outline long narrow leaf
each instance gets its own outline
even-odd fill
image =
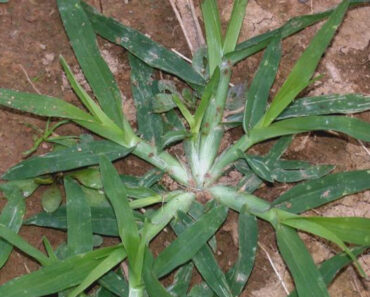
[[[245,132],[248,132],[261,118],[265,112],[271,86],[275,80],[282,53],[280,36],[276,36],[271,42],[267,48],[261,61],[258,69],[250,87],[247,93],[247,99],[244,112],[243,127]]]
[[[130,209],[125,188],[117,172],[110,161],[105,157],[101,157],[100,162],[100,168],[104,190],[112,205],[116,215],[118,228],[120,236],[126,250],[128,258],[132,267],[136,264],[136,260],[137,250],[139,246],[140,239],[137,226],[131,209]]]
[[[36,260],[41,264],[43,265],[47,265],[51,263],[51,262],[47,256],[46,256],[41,252],[37,249],[32,246],[15,232],[9,228],[2,225],[0,225],[0,238],[1,238],[9,243],[9,244],[14,246]]]
[[[370,98],[359,94],[349,94],[345,95],[331,94],[329,95],[324,95],[320,96],[299,98],[290,104],[277,118],[277,120],[281,120],[289,118],[305,116],[325,115],[334,114],[351,114],[365,111],[370,109]],[[227,117],[226,125],[232,125],[237,126],[241,124],[243,119],[243,113],[239,113]]]
[[[365,246],[370,244],[370,219],[366,218],[354,217],[307,217],[304,219],[311,221],[324,227],[332,232],[345,242]]]
[[[96,33],[100,35],[104,38],[125,48],[131,53],[152,67],[168,72],[177,76],[189,83],[197,85],[203,85],[204,81],[201,75],[200,75],[184,60],[176,54],[153,41],[145,35],[114,20],[106,17],[100,14],[93,8],[84,2],[81,3]]]
[[[258,142],[279,136],[301,133],[310,131],[327,130],[331,130],[344,133],[354,138],[366,141],[370,141],[370,135],[369,131],[370,127],[370,123],[354,118],[342,116],[312,116],[308,117],[304,117],[284,120],[275,123],[265,128],[256,128],[251,131],[250,136]]]
[[[91,217],[91,211],[84,193],[78,183],[74,181],[69,177],[64,178],[64,183],[66,194],[66,207],[67,211],[68,237],[67,241],[68,245],[68,255],[74,255],[84,253],[93,250],[93,239]]]
[[[208,52],[208,58],[209,72],[212,77],[214,71],[216,67],[220,66],[221,60],[223,56],[223,43],[221,29],[221,24],[219,16],[219,11],[215,0],[206,0],[201,4],[202,9],[203,17],[205,25],[207,44]]]
[[[118,237],[119,236],[116,218],[113,209],[109,207],[91,207],[91,215],[92,229],[95,234]],[[67,229],[67,224],[66,207],[61,205],[55,212],[51,213],[42,212],[24,221],[24,225],[33,225],[42,227],[46,227],[65,230]]]
[[[329,297],[324,281],[320,273],[316,267],[311,256],[306,247],[295,231],[294,229],[284,226],[278,225],[276,232],[278,246],[281,254],[288,266],[294,280],[299,297]]]
[[[311,220],[301,217],[296,216],[291,218],[283,219],[279,220],[282,224],[319,236],[328,240],[334,243],[347,253],[355,263],[355,265],[358,270],[363,277],[366,277],[366,275],[359,263],[348,247],[345,244],[341,238],[336,234],[327,228],[326,228],[324,224],[319,224]],[[367,240],[364,242],[369,242],[369,237],[367,233],[363,234],[366,239],[367,236]]]
[[[220,268],[210,247],[205,243],[193,257],[192,259],[197,269],[208,286],[208,290],[212,289],[213,293],[214,291],[217,296],[223,297],[232,296],[231,291],[225,276],[223,272]],[[177,223],[173,224],[173,228],[177,235],[181,236],[189,227],[195,224],[193,220],[188,216],[184,214],[179,213],[179,220]],[[197,219],[203,217],[200,215]]]
[[[76,297],[91,285],[97,280],[126,258],[126,253],[119,249],[118,249],[114,251],[105,259],[90,272],[77,288],[73,289],[68,295],[68,297]]]
[[[154,269],[156,275],[163,276],[169,273],[175,268],[191,259],[210,238],[217,230],[225,219],[227,214],[227,208],[219,206],[213,209],[203,216],[195,223],[187,229],[169,246],[163,251],[160,254],[156,259]]]
[[[36,271],[14,279],[0,286],[0,296],[15,297],[37,297],[44,296],[62,291],[79,284],[86,276],[110,254],[116,249],[120,249],[124,252],[122,248],[115,246],[94,251],[81,255],[74,256],[67,259],[42,268]]]
[[[280,35],[284,38],[288,37],[304,29],[305,28],[325,19],[330,16],[334,9],[331,9],[326,11],[315,14],[306,15],[294,17],[282,26],[274,30],[256,36],[237,45],[235,51],[230,53],[225,57],[233,63],[236,63],[252,55],[266,47],[270,42],[276,35]],[[368,3],[370,0],[351,0],[350,3],[351,6],[357,5],[363,3]]]
[[[313,97],[309,97],[301,98],[295,101],[285,110],[278,116],[277,120],[294,117],[309,116],[317,115],[334,114],[351,114],[368,110],[370,109],[370,98],[359,94],[353,94],[341,95],[334,94],[330,95],[325,95]]]
[[[95,34],[92,26],[86,14],[83,9],[79,0],[58,0],[57,4],[65,29],[78,61],[87,79],[103,110],[115,123],[119,127],[123,127],[123,123],[122,100],[121,95],[114,78],[106,63],[101,56],[97,43]]]
[[[138,130],[144,139],[154,144],[160,149],[162,146],[162,137],[164,128],[161,116],[153,112],[153,105],[154,97],[152,83],[153,85],[153,76],[152,78],[153,70],[149,66],[131,54],[129,56],[129,60],[131,68],[131,87],[136,109],[136,118],[138,126]]]
[[[264,116],[260,124],[265,127],[271,124],[274,119],[283,111],[308,84],[323,54],[330,43],[348,8],[349,4],[349,0],[343,0],[333,12],[327,21],[315,36],[292,70],[285,82],[276,95],[269,109]]]
[[[293,213],[300,213],[310,209],[318,207],[345,196],[353,194],[366,190],[370,188],[369,179],[370,181],[370,172],[365,170],[363,171],[356,171],[337,173],[329,175],[318,180],[309,181],[298,185],[292,188],[283,194],[273,202],[274,206]]]
[[[230,19],[223,44],[223,50],[224,54],[228,54],[230,52],[234,51],[235,47],[237,43],[240,32],[242,26],[246,11],[246,7],[248,2],[248,0],[238,0],[234,1],[232,13]]]
[[[67,149],[49,153],[45,155],[34,157],[21,162],[7,171],[2,177],[7,180],[11,180],[22,179],[40,176],[41,175],[70,170],[82,167],[99,164],[99,155],[104,155],[112,161],[124,157],[131,152],[134,148],[127,148],[109,141],[93,141],[88,143],[82,143]]]
[[[192,130],[193,133],[198,133],[200,129],[201,124],[206,111],[209,104],[210,100],[216,89],[220,78],[220,72],[218,67],[217,67],[214,72],[214,73],[209,82],[206,86],[203,93],[200,104],[199,105],[194,115],[194,127]]]
[[[10,193],[6,194],[8,201],[4,208],[2,209],[0,217],[0,225],[4,226],[17,233],[21,227],[26,208],[23,195],[21,191],[15,186]],[[0,269],[6,263],[8,259],[13,248],[10,243],[0,238]]]
[[[328,286],[333,280],[339,271],[340,272],[342,268],[348,265],[352,262],[352,260],[346,253],[343,253],[336,255],[322,263],[319,268],[319,271],[323,278],[324,281]],[[352,253],[357,256],[361,254],[366,248],[360,248],[362,247],[358,248],[352,249]],[[287,297],[298,297],[297,293],[298,292],[294,291]]]
[[[150,218],[150,225],[148,228],[147,237],[149,241],[155,237],[176,215],[179,211],[186,212],[189,210],[191,205],[195,198],[194,193],[177,193],[171,200],[162,207],[157,210]]]
[[[0,89],[0,104],[7,107],[18,110],[31,113],[36,115],[49,117],[64,118],[75,120],[93,121],[92,116],[71,104],[68,103],[60,99],[43,95],[34,94],[21,92],[7,89]]]
[[[239,224],[238,228],[239,240],[239,249],[237,262],[235,264],[226,275],[233,296],[239,296],[243,290],[248,280],[254,266],[257,248],[258,230],[256,217],[249,214],[245,208],[240,211],[239,217]]]

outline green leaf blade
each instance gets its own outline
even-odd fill
[[[243,127],[244,131],[247,132],[257,124],[265,112],[269,95],[270,88],[275,80],[276,76],[282,53],[280,36],[276,36],[268,46],[259,66],[259,67],[247,94],[247,99],[244,112]]]
[[[293,102],[286,110],[281,113],[277,119],[280,120],[293,117],[312,116],[316,115],[337,114],[341,113],[346,114],[351,114],[365,111],[370,109],[370,98],[359,94],[355,94],[339,95],[333,94],[331,95],[325,95],[313,97],[309,97],[301,98]]]
[[[208,50],[208,54],[209,72],[212,77],[214,71],[216,67],[220,66],[223,55],[223,45],[221,29],[221,24],[219,15],[219,11],[215,0],[205,0],[201,5],[205,27],[206,35]]]
[[[131,54],[129,56],[129,60],[131,68],[131,87],[136,109],[136,118],[138,126],[138,130],[144,139],[154,144],[158,147],[162,147],[162,137],[164,128],[161,116],[153,112],[153,82],[153,70],[143,62]]]
[[[93,250],[93,238],[91,218],[91,211],[84,193],[78,183],[69,177],[64,178],[64,183],[67,200],[66,204],[67,216],[68,240],[67,238],[68,246],[68,251],[69,255],[75,255],[87,252]]]
[[[370,172],[365,170],[361,171],[354,171],[331,174],[318,180],[314,180],[302,183],[292,188],[283,194],[273,202],[273,205],[278,208],[294,213],[300,213],[320,206],[336,200],[344,196],[357,193],[369,189]]]
[[[257,221],[255,216],[249,214],[245,208],[241,210],[239,217],[238,233],[239,235],[239,250],[238,257],[237,261],[227,274],[227,279],[233,296],[239,296],[242,292],[248,280],[254,266],[256,254],[257,246],[258,234],[258,230]]]
[[[202,277],[205,281],[207,285],[217,296],[224,297],[230,297],[232,296],[230,287],[223,272],[220,268],[210,247],[205,243],[193,257],[192,260]],[[179,221],[172,226],[174,230],[178,236],[181,236],[194,222],[190,217],[183,213],[179,213]],[[197,219],[201,218],[200,214]]]
[[[226,33],[224,42],[223,43],[223,52],[226,54],[230,52],[234,51],[235,47],[237,43],[240,32],[242,26],[246,11],[246,7],[248,2],[248,0],[235,0],[234,3],[232,12],[231,16]]]
[[[276,95],[269,109],[264,116],[260,123],[264,127],[269,126],[272,122],[294,99],[308,84],[321,58],[331,41],[349,6],[349,1],[345,0],[340,3],[337,8],[333,11],[328,20],[314,37],[310,44],[293,68],[285,82]]]
[[[116,215],[118,228],[120,236],[126,250],[130,265],[134,266],[136,262],[137,252],[139,246],[140,238],[134,216],[128,202],[126,189],[112,163],[105,157],[101,157],[100,162],[99,161],[104,190],[112,205]]]
[[[294,230],[288,227],[279,225],[276,231],[278,247],[292,274],[299,297],[329,297],[329,295],[322,277],[315,265],[310,254],[307,250],[305,245]]]
[[[124,157],[131,152],[134,148],[127,148],[109,141],[93,141],[89,143],[82,143],[67,149],[49,153],[45,155],[33,157],[21,162],[7,171],[1,178],[8,180],[24,179],[57,172],[70,170],[91,165],[95,165],[99,163],[99,155],[106,155],[111,160],[115,160]]]
[[[100,35],[104,38],[125,48],[131,53],[150,66],[175,75],[179,77],[190,84],[203,85],[204,81],[201,75],[196,72],[189,64],[176,54],[151,40],[143,34],[137,31],[127,27],[120,23],[110,18],[108,18],[98,13],[95,9],[83,2],[81,4],[91,23],[96,33]]]
[[[63,291],[78,284],[98,265],[112,252],[117,249],[121,249],[123,251],[122,247],[116,247],[105,248],[81,255],[71,257],[63,261],[60,261],[31,273],[12,280],[0,286],[0,296],[15,297],[39,297]]]
[[[6,89],[0,89],[0,104],[7,107],[18,110],[31,113],[36,115],[50,117],[65,118],[75,120],[93,121],[93,119],[90,115],[78,108],[73,105],[66,102],[60,99],[43,95],[34,94],[22,92]]]
[[[104,112],[108,115],[118,127],[123,127],[123,122],[124,118],[122,110],[122,100],[121,95],[114,78],[106,63],[101,56],[98,48],[95,34],[92,26],[86,14],[82,8],[79,0],[58,0],[57,2],[59,11],[67,34],[78,61],[88,81]]]
[[[158,276],[164,276],[178,266],[190,260],[209,239],[217,230],[226,217],[227,213],[227,208],[219,206],[215,208],[207,213],[183,233],[156,258],[154,269]]]
[[[256,128],[252,130],[249,136],[258,142],[279,136],[301,133],[310,131],[331,130],[343,133],[360,140],[366,141],[370,141],[370,132],[369,134],[370,123],[354,118],[342,116],[311,116],[307,117],[304,117],[288,119],[277,122],[265,128]]]
[[[2,209],[0,217],[0,225],[5,226],[14,232],[18,232],[22,225],[23,219],[26,209],[26,207],[22,193],[16,186],[10,193],[6,194],[8,201],[4,208]],[[0,268],[4,266],[8,259],[13,249],[12,245],[8,242],[0,238]]]

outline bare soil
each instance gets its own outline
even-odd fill
[[[77,65],[57,11],[56,1],[44,0],[11,0],[6,4],[0,4],[0,87],[41,93],[61,98],[79,104],[64,78],[58,59],[61,54],[72,64]],[[335,40],[319,66],[318,72],[325,77],[305,94],[319,94],[356,92],[370,95],[370,5],[350,10]],[[156,0],[129,0],[127,5],[124,0],[90,0],[89,2],[108,15],[146,34],[169,48],[174,48],[186,56],[190,56],[182,31],[168,2]],[[337,171],[370,168],[369,144],[363,144],[344,136],[325,133],[311,133],[298,136],[286,154],[285,158],[306,160],[320,164],[335,164]],[[338,4],[339,0],[309,0],[305,1],[291,0],[250,0],[246,19],[243,28],[241,40],[277,27],[293,16],[321,11]],[[293,287],[291,279],[277,251],[272,229],[265,223],[260,222],[260,242],[255,269],[242,296],[267,297],[286,296],[281,284],[268,259],[267,253],[289,289]],[[35,132],[28,124],[44,128],[45,120],[1,108],[0,113],[0,174],[4,173],[9,167],[22,160],[22,152],[32,147]],[[129,84],[129,69],[126,51],[99,38],[99,45],[117,80],[125,100],[124,110],[131,121],[135,122],[135,111],[132,102]],[[324,215],[354,215],[370,218],[370,191],[347,197],[340,201],[321,208],[316,211]],[[319,27],[314,26],[285,41],[283,61],[273,91],[277,90],[298,57]],[[330,288],[331,297],[360,297],[369,296],[368,285],[364,280],[360,280],[353,268],[349,267],[340,274]],[[235,232],[237,217],[234,213],[229,216],[227,225],[218,232],[218,259],[225,270],[230,267],[237,255]],[[38,268],[37,264],[18,251],[14,251],[5,267],[0,270],[0,284]],[[41,237],[46,235],[55,247],[65,239],[65,233],[57,231],[32,227],[23,227],[20,234],[33,245],[41,248]],[[258,65],[261,53],[236,66],[233,79],[235,83],[251,80]],[[318,263],[334,253],[333,247],[318,239],[302,235]],[[140,174],[146,171],[149,166],[136,158],[130,157],[116,164],[123,173]],[[288,188],[285,183],[259,189],[257,194],[271,201]],[[27,201],[27,217],[41,210],[39,198],[43,188]],[[218,0],[224,25],[231,12],[232,0]],[[163,233],[151,245],[157,252],[173,238],[172,233]],[[80,129],[72,125],[67,125],[58,130],[59,134],[67,135],[79,133]],[[271,142],[254,147],[254,152],[265,153]],[[370,275],[370,256],[364,256],[360,258]],[[229,136],[230,142],[240,136],[241,131],[235,129]],[[357,116],[370,122],[370,113],[366,112]],[[36,154],[47,152],[51,148],[44,144]],[[5,199],[0,199],[0,208],[4,205]],[[195,3],[200,17],[199,3]],[[73,68],[78,73],[78,66]]]

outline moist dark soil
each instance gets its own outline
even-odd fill
[[[76,72],[80,71],[63,28],[57,9],[55,0],[11,0],[6,4],[0,4],[0,87],[30,92],[38,92],[63,99],[78,105],[78,100],[67,84],[58,61],[59,55],[63,55]],[[332,45],[319,66],[318,73],[324,74],[323,79],[307,90],[305,94],[354,93],[370,94],[370,5],[351,10]],[[104,13],[148,35],[156,41],[189,57],[190,53],[180,27],[168,1],[162,0],[91,0],[87,1]],[[299,159],[319,164],[335,164],[338,171],[370,168],[369,144],[358,142],[345,136],[327,133],[311,133],[297,136],[284,158]],[[305,1],[291,0],[250,0],[246,19],[243,26],[241,40],[277,27],[293,16],[321,11],[338,4],[339,0],[309,0]],[[280,282],[269,261],[268,256],[288,288],[292,288],[292,281],[277,251],[273,231],[266,223],[260,222],[259,247],[256,265],[243,296],[268,297],[286,296]],[[31,147],[36,133],[31,124],[43,129],[46,122],[40,118],[0,108],[0,174],[4,173],[8,168],[22,160],[22,153]],[[126,51],[99,38],[99,45],[118,82],[124,98],[124,110],[131,122],[135,122],[135,110],[132,102],[129,81],[130,73]],[[317,30],[319,26],[313,26],[286,40],[283,45],[284,50],[283,59],[273,91],[277,90],[304,48]],[[327,215],[355,215],[370,218],[370,191],[344,198],[340,201],[318,209],[316,213]],[[237,256],[236,235],[237,215],[231,212],[226,225],[217,233],[218,243],[217,257],[224,271],[229,268]],[[353,268],[349,267],[340,274],[330,288],[331,297],[359,297],[368,296],[367,283],[359,279]],[[4,268],[0,270],[0,285],[13,278],[37,269],[38,265],[15,249]],[[42,236],[46,236],[55,247],[66,239],[65,233],[59,231],[33,227],[22,227],[20,235],[36,247],[42,248]],[[257,54],[244,62],[238,64],[234,72],[233,83],[250,82],[262,54]],[[303,234],[304,239],[318,264],[333,253],[333,248],[327,243]],[[130,157],[116,163],[122,173],[141,174],[150,168],[146,163],[134,157]],[[259,196],[271,201],[289,188],[284,184],[276,184],[263,187],[257,191]],[[41,188],[28,200],[26,218],[41,211],[40,196],[45,189]],[[155,254],[175,237],[171,232],[162,232],[152,244]],[[232,0],[218,0],[224,25],[231,12]],[[61,135],[80,134],[83,130],[73,125],[66,125],[56,131]],[[253,148],[254,152],[263,153],[271,146],[271,141]],[[231,130],[227,139],[230,143],[241,135],[241,130]],[[361,261],[370,275],[370,256],[362,256]],[[44,143],[35,154],[46,153],[52,148]],[[370,112],[355,115],[370,122]],[[5,205],[5,199],[0,199],[0,209]],[[196,276],[193,283],[200,282],[200,277]],[[195,3],[200,17],[199,3]]]

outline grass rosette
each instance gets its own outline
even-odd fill
[[[312,78],[318,65],[350,6],[369,1],[343,1],[335,8],[318,14],[296,17],[279,28],[237,44],[248,0],[235,0],[227,31],[223,35],[215,0],[206,0],[201,4],[207,41],[206,67],[202,67],[195,58],[192,64],[138,32],[98,13],[94,8],[79,0],[58,0],[59,11],[74,52],[95,97],[91,97],[79,84],[64,58],[60,60],[70,84],[84,106],[84,110],[57,98],[0,88],[0,105],[49,118],[60,118],[72,121],[104,139],[95,141],[91,136],[51,136],[59,124],[46,131],[36,145],[47,140],[55,145],[55,150],[45,155],[32,157],[9,169],[2,177],[8,181],[0,186],[8,201],[0,216],[0,264],[4,266],[14,246],[41,263],[39,270],[12,280],[0,287],[0,296],[35,297],[57,293],[61,296],[187,296],[191,297],[206,296],[233,297],[241,294],[253,269],[257,245],[257,218],[269,222],[275,228],[278,247],[294,279],[296,290],[289,295],[303,297],[329,296],[327,287],[341,268],[353,262],[360,274],[366,276],[356,258],[370,245],[370,219],[354,217],[307,217],[299,214],[348,195],[370,189],[370,170],[331,173],[334,167],[329,165],[314,165],[304,161],[286,160],[281,158],[296,134],[310,131],[333,130],[363,141],[370,141],[370,123],[344,115],[370,110],[370,98],[359,94],[340,95],[336,94],[299,98],[299,94],[317,78]],[[122,98],[116,83],[96,44],[96,34],[128,50],[131,69],[131,87],[137,111],[137,132],[132,128],[122,111]],[[326,18],[326,20],[299,59],[269,105],[267,100],[281,60],[283,39]],[[233,65],[263,49],[265,51],[252,82],[240,100],[244,110],[224,117]],[[229,209],[238,212],[239,253],[235,264],[224,274],[214,257],[215,234],[226,219]],[[54,250],[44,237],[47,255],[30,245],[17,234],[23,224],[67,230],[67,242]],[[301,230],[321,237],[337,245],[343,252],[316,266],[296,230]],[[30,196],[41,183],[53,186],[53,195],[44,199],[51,207],[23,222],[25,209],[24,198]],[[130,154],[134,154],[156,168],[139,177],[118,174],[112,163]],[[270,203],[252,194],[263,184],[276,182],[299,183]],[[149,250],[150,241],[169,224],[178,237],[156,257]],[[221,140],[226,129],[242,125],[245,135],[218,155]],[[167,81],[156,80],[153,74],[155,68],[180,78],[190,89],[181,91]],[[218,180],[232,166],[244,176],[234,188],[220,184]],[[264,156],[249,155],[246,151],[257,143],[276,138],[275,146]],[[179,191],[171,191],[158,183],[165,172],[181,186]],[[165,149],[179,142],[183,143],[186,162],[172,155]],[[116,236],[122,243],[100,249],[101,240],[98,236]],[[176,270],[174,283],[165,288],[159,280]],[[204,281],[190,288],[194,265]],[[59,184],[65,187],[66,203],[60,206]],[[128,274],[124,276],[116,266],[127,260]],[[200,193],[209,197],[204,204],[196,198]],[[92,293],[87,288],[97,283],[98,289]]]

